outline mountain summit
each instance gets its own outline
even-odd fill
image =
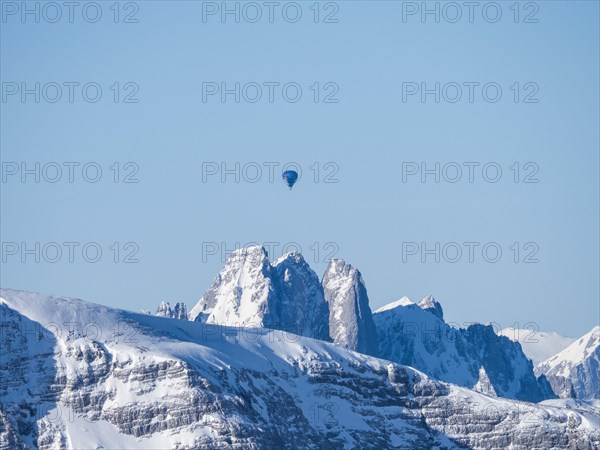
[[[329,319],[329,331],[334,342],[352,350],[371,355],[378,355],[378,338],[373,320],[366,288],[360,272],[351,265],[340,259],[335,259],[330,261],[322,281],[324,295],[329,305],[330,314]]]
[[[220,325],[244,327],[263,327],[287,331],[304,336],[330,341],[328,320],[329,312],[318,277],[299,253],[289,253],[273,263],[269,261],[266,250],[260,245],[237,250],[232,253],[210,287],[191,311],[189,316],[191,320]]]
[[[177,302],[174,307],[171,307],[170,303],[162,301],[156,311],[155,315],[163,317],[167,317],[182,320],[187,320],[187,307],[185,303]]]

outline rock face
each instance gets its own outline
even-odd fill
[[[324,295],[329,305],[329,332],[333,340],[337,344],[358,352],[373,355],[378,355],[378,338],[370,307],[366,288],[360,272],[349,264],[340,259],[333,259],[329,264],[322,281]]]
[[[255,246],[234,251],[211,286],[190,313],[189,319],[205,323],[243,327],[263,327],[287,331],[317,339],[330,340],[328,328],[328,308],[319,279],[300,254],[290,253],[271,264],[263,247]]]
[[[573,398],[587,400],[600,399],[600,325],[562,351],[536,366],[536,373],[545,375],[556,394],[563,398]]]
[[[473,390],[492,397],[498,397],[484,367],[482,366],[479,371],[479,378],[476,384],[474,385]]]
[[[574,401],[540,405],[497,399],[432,379],[411,368],[351,352],[336,345],[275,330],[226,328],[200,322],[169,320],[165,318],[116,310],[72,299],[57,298],[3,289],[0,293],[0,331],[0,449],[164,448],[183,449],[316,449],[360,448],[365,449],[552,448],[595,449],[600,445],[599,411]]]
[[[157,307],[156,315],[162,317],[174,318],[180,320],[187,320],[188,316],[187,311],[187,307],[185,303],[176,303],[174,307],[171,307],[169,302],[161,302],[158,308]]]
[[[277,298],[276,307],[276,314],[282,326],[272,328],[293,332],[300,335],[323,340],[330,340],[329,329],[327,319],[329,315],[329,310],[318,276],[309,266],[301,255],[296,253],[290,253],[277,260],[272,266],[272,271]]]
[[[545,379],[536,379],[531,361],[524,355],[519,344],[504,337],[497,336],[491,326],[475,324],[463,329],[454,328],[444,322],[441,305],[431,297],[427,297],[416,305],[405,298],[377,310],[373,315],[379,337],[379,357],[417,368],[432,377],[473,389],[476,385],[489,384],[485,389],[501,397],[537,402],[549,398],[554,398],[552,391]],[[481,379],[481,368],[485,371],[485,379]]]

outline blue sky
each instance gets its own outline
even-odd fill
[[[196,303],[222,266],[221,257],[202,254],[203,245],[277,241],[276,257],[286,243],[297,242],[320,276],[329,250],[362,270],[373,309],[407,294],[413,301],[432,293],[442,304],[451,322],[491,321],[505,326],[535,322],[540,328],[578,337],[599,322],[599,183],[598,2],[540,2],[535,23],[522,23],[529,11],[522,2],[518,24],[508,2],[501,2],[502,19],[491,24],[476,10],[472,24],[464,18],[456,23],[415,15],[402,20],[403,2],[338,2],[337,23],[322,23],[334,7],[320,3],[319,23],[314,22],[313,2],[299,3],[303,18],[291,24],[276,11],[273,22],[220,21],[215,15],[202,22],[202,2],[137,2],[136,23],[121,23],[133,9],[121,10],[117,24],[107,2],[102,4],[102,19],[90,24],[76,10],[72,24],[64,18],[55,23],[7,14],[1,28],[1,77],[3,84],[1,143],[5,182],[1,184],[2,286],[75,297],[127,309],[155,308],[160,300]],[[280,179],[270,183],[265,170],[256,183],[210,175],[203,183],[202,168],[207,162],[252,167],[294,162],[302,168],[302,177],[291,192]],[[403,82],[452,87],[447,83],[498,83],[503,97],[496,103],[485,101],[479,87],[471,104],[465,96],[455,103],[411,96],[403,103]],[[255,82],[296,83],[303,89],[299,102],[287,102],[277,86],[272,104],[265,95],[256,103],[202,96],[203,82],[245,86],[250,97]],[[465,173],[457,183],[410,177],[402,183],[402,166],[407,162],[451,168],[476,162],[473,184]],[[465,250],[457,263],[401,253],[412,241],[430,247],[456,242]],[[463,242],[496,243],[504,252],[497,263],[486,262],[479,249],[469,262]],[[54,97],[53,82],[65,89],[56,103],[8,94],[14,86],[32,88],[38,81],[47,98]],[[51,245],[38,263],[9,244],[24,242],[27,248],[57,242],[64,254],[52,264]],[[41,183],[5,173],[22,163],[32,168],[40,162]],[[85,261],[79,249],[93,242],[104,252],[97,264]],[[97,83],[103,91],[98,102],[86,102],[80,88],[87,83]],[[65,163],[77,163],[72,184],[65,171],[55,184],[44,181]],[[480,168],[489,163],[503,170],[497,183],[484,181]],[[85,181],[81,168],[103,169],[98,183]],[[77,242],[72,264],[68,259],[65,242]],[[63,82],[77,82],[72,103]],[[322,177],[335,170],[338,183],[325,183]],[[136,171],[137,183],[122,183],[124,175]],[[535,167],[537,183],[521,182]],[[537,85],[536,103],[522,102]],[[122,102],[137,86],[136,103]],[[337,86],[336,103],[322,102]],[[538,263],[522,262],[533,248]],[[520,163],[519,182],[514,183],[514,163]],[[122,262],[133,251],[138,263]],[[519,242],[518,263],[514,261],[514,242]],[[319,101],[314,103],[315,82],[319,83]],[[519,83],[519,102],[514,102],[515,83]],[[314,181],[314,167],[319,167],[319,182]],[[112,181],[119,166],[118,183]]]

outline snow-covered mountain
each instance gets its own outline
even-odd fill
[[[191,312],[190,319],[206,323],[228,326],[263,327],[288,331],[308,337],[333,341],[337,344],[353,350],[412,366],[435,378],[478,390],[487,394],[530,401],[538,401],[555,397],[545,378],[537,379],[531,363],[523,353],[520,346],[506,338],[499,338],[490,327],[476,324],[464,329],[456,329],[445,323],[441,305],[431,296],[424,297],[417,305],[405,298],[379,309],[373,317],[371,312],[365,283],[359,271],[342,260],[331,260],[321,282],[300,254],[288,254],[271,264],[263,247],[256,246],[234,251],[211,286]]]
[[[319,279],[300,254],[290,253],[270,264],[265,248],[258,246],[254,246],[237,250],[231,254],[224,267],[219,273],[208,290],[190,312],[189,319],[208,323],[229,326],[256,327],[265,327],[293,332],[305,336],[329,341],[328,307]]]
[[[523,353],[520,345],[505,337],[497,336],[492,327],[480,324],[474,324],[466,328],[455,328],[444,322],[442,306],[429,295],[417,304],[404,297],[375,311],[373,316],[379,338],[379,357],[414,367],[434,378],[481,391],[491,395],[535,402],[554,397],[549,385],[543,377],[537,379],[534,373],[532,363]]]
[[[412,368],[356,353],[330,343],[260,328],[246,329],[223,327],[196,321],[183,321],[117,310],[77,300],[2,289],[0,297],[0,449],[81,449],[98,448],[121,449],[326,449],[349,448],[376,449],[427,449],[490,448],[537,449],[597,448],[600,444],[600,414],[593,406],[572,400],[538,405],[492,397],[432,379]]]
[[[545,375],[556,394],[563,398],[572,398],[588,400],[593,399],[600,399],[600,326],[597,326],[590,332],[574,342],[565,349],[536,366],[536,372]]]
[[[162,301],[156,311],[155,315],[162,317],[174,318],[181,320],[187,320],[188,316],[187,309],[187,305],[180,302],[176,303],[174,307],[171,307],[170,303]]]
[[[373,320],[366,289],[361,273],[355,268],[340,259],[332,259],[328,266],[322,280],[324,295],[329,305],[329,332],[334,342],[352,350],[371,355],[378,355],[378,338]]]
[[[564,336],[554,332],[537,331],[532,329],[522,329],[509,327],[501,330],[500,334],[507,337],[512,340],[520,343],[524,353],[531,359],[534,365],[538,364],[563,350],[573,343],[576,339]]]
[[[266,322],[271,322],[274,315],[273,304],[276,300],[271,274],[272,268],[264,248],[256,246],[237,250],[232,253],[210,287],[189,313],[190,320],[229,325],[234,326],[264,326]]]

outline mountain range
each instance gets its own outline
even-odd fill
[[[186,304],[162,302],[154,314],[128,312],[78,300],[5,289],[0,290],[0,450],[69,448],[280,449],[394,448],[405,449],[505,448],[522,449],[600,449],[600,327],[572,343],[551,333],[540,334],[542,351],[518,341],[519,333],[495,332],[491,325],[474,324],[462,329],[445,322],[442,305],[430,295],[416,303],[404,297],[372,312],[365,281],[359,270],[340,259],[331,260],[321,280],[299,253],[289,253],[271,263],[263,247],[251,247],[234,251],[205,293],[188,314]],[[550,348],[560,350],[534,366],[529,354],[549,354]]]
[[[355,352],[332,343],[277,330],[223,326],[199,321],[187,321],[119,310],[78,300],[4,289],[0,291],[0,449],[208,449],[457,449],[461,448],[566,449],[595,449],[600,445],[600,411],[591,403],[570,399],[547,400],[538,404],[498,398],[431,378],[414,368]]]
[[[555,397],[549,384],[542,374],[539,378],[535,377],[533,364],[524,354],[519,344],[495,333],[492,327],[480,324],[473,324],[466,328],[455,328],[444,322],[442,306],[431,297],[427,297],[416,304],[405,298],[376,310],[374,316],[379,336],[379,357],[417,368],[434,378],[470,388],[480,389],[483,383],[486,387],[485,394],[535,402]]]
[[[436,379],[473,389],[486,389],[486,393],[508,398],[536,402],[557,397],[543,371],[535,372],[534,365],[519,342],[497,334],[490,325],[473,324],[465,328],[456,328],[445,322],[443,308],[431,295],[415,303],[404,297],[372,312],[365,282],[360,271],[341,259],[331,260],[321,280],[299,253],[290,253],[271,263],[264,248],[256,246],[234,251],[207,291],[190,312],[188,319],[234,327],[264,327],[292,332],[305,336],[333,342],[345,348],[413,367]]]

